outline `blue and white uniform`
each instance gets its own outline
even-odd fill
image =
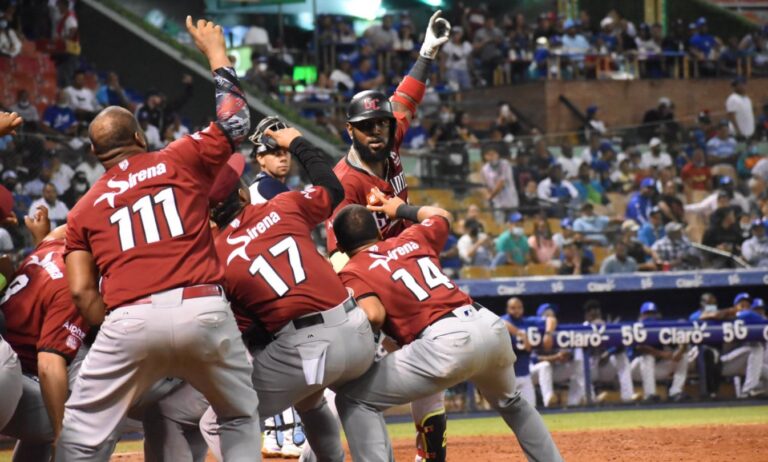
[[[260,172],[255,178],[249,189],[251,197],[251,204],[254,205],[264,203],[281,193],[290,191],[286,185],[273,177],[264,172]]]
[[[523,342],[521,338],[515,338],[511,336],[512,346],[517,359],[514,365],[517,389],[523,398],[533,406],[536,406],[536,396],[530,372],[530,352],[523,348]],[[513,325],[521,331],[525,331],[530,327],[536,326],[539,318],[535,317],[525,317],[515,318],[505,313],[501,318],[504,321]]]

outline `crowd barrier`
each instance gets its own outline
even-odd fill
[[[723,270],[689,271],[600,275],[529,277],[523,278],[502,278],[456,281],[460,288],[473,297],[485,297],[531,295],[622,292],[629,292],[666,289],[727,288],[768,286],[768,271],[761,269],[735,270]]]
[[[768,321],[756,322],[737,319],[730,321],[655,321],[651,323],[640,322],[607,324],[560,324],[555,331],[553,339],[557,347],[565,349],[580,348],[626,348],[640,345],[661,346],[694,345],[719,345],[737,342],[768,342]],[[543,325],[527,327],[526,332],[529,343],[535,348],[541,345],[544,330]],[[523,348],[522,342],[518,339],[518,347]]]

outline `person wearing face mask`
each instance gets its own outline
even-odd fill
[[[27,90],[23,89],[18,91],[17,96],[17,101],[9,108],[11,112],[15,112],[21,116],[24,120],[24,128],[26,129],[35,130],[40,120],[39,113],[36,106],[32,104],[29,98],[29,94]]]
[[[586,202],[580,207],[581,216],[574,221],[574,231],[584,234],[584,239],[585,243],[603,246],[609,245],[607,239],[604,233],[606,228],[611,221],[609,217],[602,215],[598,215],[594,213],[594,207],[590,202]]]
[[[497,221],[503,221],[503,217],[513,210],[519,208],[519,200],[514,180],[513,171],[510,162],[500,158],[498,151],[492,147],[487,147],[484,151],[483,155],[485,162],[481,170],[482,175],[486,188],[486,196],[497,215]]]
[[[492,267],[494,268],[500,265],[511,265],[523,267],[531,260],[531,251],[527,237],[522,226],[522,214],[515,212],[508,216],[508,229],[503,232],[496,240],[496,255],[493,261]]]
[[[9,27],[8,19],[4,16],[0,16],[0,56],[7,56],[12,58],[18,55],[21,51],[22,45],[15,31]]]
[[[750,231],[751,229],[751,237],[742,243],[741,252],[744,259],[753,267],[768,268],[768,237],[766,231],[767,223],[760,219],[756,219],[751,222]]]

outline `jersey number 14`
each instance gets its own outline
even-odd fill
[[[444,286],[448,289],[453,289],[455,286],[445,274],[441,270],[429,257],[423,257],[416,260],[428,289],[434,289],[440,286]],[[419,301],[423,301],[429,298],[429,293],[424,287],[417,282],[413,275],[404,268],[400,268],[393,272],[391,278],[396,281],[402,281],[409,290]]]

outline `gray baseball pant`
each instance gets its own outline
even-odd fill
[[[260,460],[260,437],[257,412],[258,400],[250,378],[251,370],[241,336],[225,296],[204,297],[184,300],[182,296],[183,289],[179,288],[151,295],[151,303],[133,305],[116,309],[109,314],[83,363],[73,391],[66,405],[63,428],[56,452],[56,462],[75,461],[107,461],[109,456],[105,443],[133,404],[152,384],[165,377],[176,377],[184,379],[203,394],[217,412],[220,427],[224,461]]]
[[[21,366],[17,356],[8,343],[0,337],[0,389],[4,398],[0,402],[0,433],[12,417],[22,394],[22,377]]]
[[[347,312],[340,306],[323,313],[324,323],[296,330],[290,322],[278,332],[275,339],[264,349],[254,354],[253,383],[259,397],[259,415],[272,416],[293,404],[304,423],[305,434],[319,461],[344,461],[344,452],[341,443],[339,425],[322,394],[326,387],[334,388],[361,376],[373,362],[375,347],[372,330],[366,315],[359,307]],[[200,421],[203,434],[214,455],[220,460],[218,427],[213,409],[209,409]]]
[[[200,431],[199,424],[200,419],[209,406],[203,395],[187,383],[183,383],[166,396],[146,408],[142,420],[145,438],[144,443],[144,450],[145,462],[171,462],[180,461],[203,462],[207,456],[208,447]]]
[[[336,402],[353,458],[357,462],[394,461],[392,446],[387,431],[382,411],[434,393],[467,380],[474,382],[478,389],[514,432],[528,460],[546,462],[562,461],[561,456],[539,414],[516,390],[513,364],[515,357],[504,322],[485,308],[477,311],[471,304],[454,310],[455,316],[435,322],[424,330],[418,339],[385,357],[360,378],[340,388],[337,392]]]

